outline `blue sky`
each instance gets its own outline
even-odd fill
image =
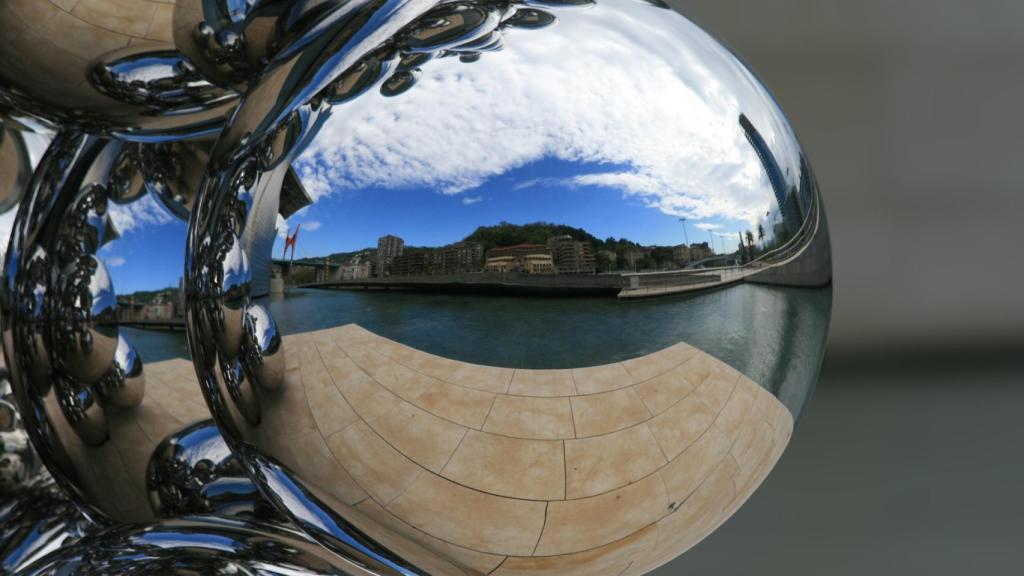
[[[318,256],[376,246],[377,238],[388,233],[400,236],[410,245],[438,246],[462,240],[480,225],[492,225],[504,221],[518,224],[546,221],[582,228],[602,239],[611,236],[630,239],[645,245],[681,245],[684,235],[678,217],[646,204],[642,197],[626,194],[618,188],[573,183],[574,177],[622,168],[607,164],[584,164],[549,158],[514,169],[454,196],[427,187],[395,188],[371,187],[353,191],[342,190],[322,196],[318,201],[291,218],[287,224],[292,231],[297,223],[303,224],[295,257]],[[100,256],[106,261],[116,290],[122,294],[177,285],[183,269],[183,250],[187,224],[167,214],[165,218],[151,216],[146,224],[133,226],[101,251]],[[716,251],[722,248],[732,251],[738,242],[735,232],[750,227],[743,221],[721,217],[687,221],[689,242],[710,242],[713,233]],[[279,237],[275,243],[274,257],[280,257],[284,241]]]
[[[645,205],[641,197],[623,195],[622,190],[601,186],[573,184],[571,180],[577,175],[605,171],[616,168],[605,164],[590,166],[548,158],[513,170],[457,195],[450,195],[422,187],[392,189],[376,187],[327,195],[288,222],[291,231],[297,223],[302,225],[295,257],[315,256],[376,246],[377,238],[388,233],[400,236],[410,245],[438,246],[462,240],[478,226],[496,224],[504,220],[516,224],[546,221],[582,228],[602,239],[612,235],[646,244],[671,245],[683,243],[684,233],[677,217]],[[690,242],[710,242],[709,232],[696,228],[697,223],[719,227],[715,231],[720,233],[746,228],[743,222],[716,217],[686,223]],[[279,238],[275,244],[274,257],[280,257],[284,241]],[[731,250],[738,239],[726,245]]]
[[[142,290],[151,290],[172,286],[177,287],[179,279],[183,275],[185,238],[187,231],[187,223],[169,215],[164,221],[134,227],[123,233],[122,237],[108,244],[100,251],[99,255],[106,263],[117,294],[127,294]]]
[[[676,245],[684,240],[678,217],[687,217],[690,242],[714,241],[716,250],[736,248],[737,231],[753,229],[775,202],[761,163],[737,121],[744,113],[763,134],[788,178],[798,178],[800,148],[776,102],[732,54],[683,17],[632,0],[606,0],[589,10],[565,11],[556,27],[537,31],[509,31],[504,51],[485,54],[480,62],[468,66],[451,57],[428,62],[416,87],[398,97],[386,99],[374,91],[332,110],[331,116],[295,166],[316,202],[286,224],[304,223],[295,256],[313,256],[374,246],[380,234],[395,233],[412,245],[442,245],[462,239],[480,225],[545,220],[583,228],[599,237],[625,237],[643,244]],[[185,225],[147,208],[134,217],[135,226],[122,227],[124,237],[103,253],[119,293],[175,285],[181,273]],[[274,257],[281,255],[281,238],[275,244]]]

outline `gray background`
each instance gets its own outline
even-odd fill
[[[655,574],[1024,574],[1024,460],[1019,445],[1024,436],[1024,322],[1021,221],[1024,200],[1024,3],[1016,0],[673,0],[669,1],[733,49],[762,77],[791,119],[815,168],[825,199],[834,249],[835,303],[829,349],[818,391],[781,463],[747,505],[708,539]]]

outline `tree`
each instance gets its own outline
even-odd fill
[[[763,225],[759,223],[757,227],[758,243],[762,242],[765,236],[765,231]]]

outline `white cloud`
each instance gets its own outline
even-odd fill
[[[463,197],[461,201],[463,205],[469,206],[483,201],[483,198],[480,196],[470,197],[466,196],[468,197]]]
[[[13,223],[19,207],[17,205],[0,215],[0,262],[5,261],[9,239],[13,229]]]
[[[290,226],[288,222],[279,214],[277,214],[275,227],[278,237],[282,239],[286,239],[290,231]]]
[[[126,204],[109,203],[108,212],[113,223],[118,232],[123,235],[137,227],[167,224],[177,219],[149,193],[130,203]]]
[[[694,226],[700,230],[707,231],[716,230],[721,228],[721,225],[717,224],[709,223],[698,223]]]
[[[781,168],[794,179],[799,170],[796,143],[774,101],[732,55],[689,22],[666,11],[626,0],[604,0],[591,10],[562,12],[559,25],[542,31],[509,31],[505,51],[485,54],[480,64],[465,65],[452,58],[428,62],[419,83],[406,94],[386,100],[374,93],[338,107],[298,163],[299,172],[313,198],[369,187],[425,187],[447,194],[461,194],[511,170],[547,157],[586,165],[587,172],[565,180],[575,186],[613,188],[667,214],[694,219],[717,217],[753,223],[771,207],[774,197],[762,167],[737,120],[742,110],[774,149]],[[512,190],[552,184],[548,178],[510,184]]]
[[[320,221],[307,221],[305,222],[301,222],[300,226],[302,230],[310,232],[315,231],[321,228],[322,224]]]
[[[113,256],[105,259],[105,263],[108,268],[117,268],[122,266],[126,263],[126,259],[120,256]]]

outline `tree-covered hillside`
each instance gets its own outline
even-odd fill
[[[520,225],[504,222],[491,226],[480,226],[464,240],[482,242],[485,252],[495,247],[510,246],[520,244],[545,244],[550,237],[570,235],[574,240],[588,242],[594,250],[612,249],[620,242],[613,238],[603,241],[595,237],[583,229],[561,224],[546,222],[537,222]],[[610,240],[612,246],[606,246]]]

